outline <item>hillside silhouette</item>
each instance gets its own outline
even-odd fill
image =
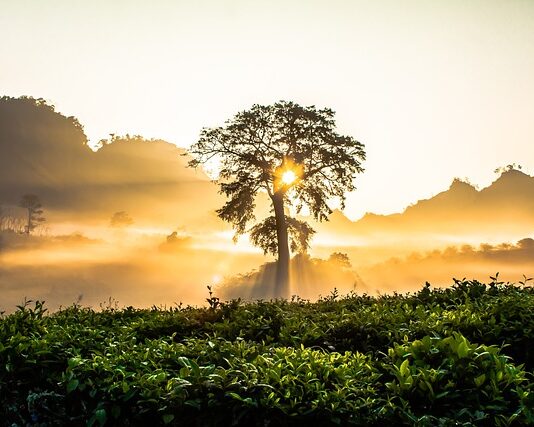
[[[2,97],[0,101],[0,168],[2,176],[0,182],[0,199],[5,203],[16,204],[22,194],[33,192],[46,198],[48,204],[58,206],[62,204],[59,195],[72,193],[72,186],[80,186],[90,177],[88,173],[93,153],[87,144],[87,138],[80,123],[74,117],[66,117],[56,112],[53,106],[47,104],[44,100],[25,97],[18,98]]]
[[[75,118],[62,115],[42,99],[1,97],[0,105],[0,203],[14,206],[23,193],[37,193],[49,211],[55,211],[55,220],[75,217],[79,220],[107,220],[115,211],[126,211],[138,221],[149,222],[157,218],[159,225],[187,224],[193,226],[197,224],[204,227],[217,221],[211,213],[219,203],[217,191],[205,173],[185,167],[190,158],[184,155],[185,151],[163,140],[148,140],[138,136],[113,137],[102,142],[100,148],[95,152],[91,150],[81,124]]]
[[[43,100],[29,97],[13,98],[3,96],[0,101],[0,202],[15,205],[22,194],[37,193],[48,209],[56,212],[58,218],[70,217],[75,213],[77,218],[108,219],[113,212],[126,211],[138,221],[149,221],[157,217],[160,224],[187,224],[193,227],[222,227],[212,212],[220,206],[222,199],[206,174],[186,167],[190,159],[182,149],[162,140],[148,140],[138,136],[113,137],[104,141],[96,152],[90,149],[83,127],[76,118],[63,116]],[[356,221],[351,221],[338,209],[330,215],[330,221],[313,225],[319,233],[345,236],[384,237],[446,234],[462,236],[468,234],[487,236],[495,232],[495,223],[499,224],[499,233],[526,236],[534,227],[534,178],[516,169],[504,171],[489,187],[478,190],[471,184],[455,178],[448,189],[428,199],[420,200],[400,213],[385,215],[368,213]]]
[[[516,169],[511,169],[504,172],[488,187],[478,190],[471,184],[458,179],[453,180],[449,188],[428,199],[421,200],[406,208],[403,212],[389,215],[366,214],[358,221],[350,221],[341,211],[334,211],[329,222],[317,226],[318,230],[332,234],[365,236],[369,237],[390,236],[412,236],[425,234],[458,236],[473,235],[488,237],[493,235],[497,232],[501,235],[528,235],[534,228],[534,178]]]
[[[1,310],[16,306],[25,296],[44,299],[57,306],[75,301],[81,295],[85,303],[96,305],[111,295],[128,304],[143,305],[167,303],[171,294],[188,303],[204,301],[206,283],[221,284],[220,295],[230,297],[268,298],[273,296],[274,264],[259,251],[254,252],[245,237],[234,247],[230,228],[214,212],[224,204],[224,198],[205,172],[186,167],[190,159],[183,150],[168,142],[135,136],[112,136],[93,152],[78,120],[60,114],[42,99],[1,97],[0,102],[0,204],[7,214],[22,219],[25,212],[17,205],[24,194],[36,194],[42,203],[51,232],[26,236],[12,230],[0,232],[0,285],[4,291]],[[426,281],[446,285],[455,276],[477,277],[481,281],[498,271],[513,281],[532,274],[534,215],[534,177],[509,167],[489,186],[479,190],[467,182],[455,178],[448,189],[408,207],[403,212],[390,215],[367,214],[358,221],[351,221],[339,210],[334,211],[327,222],[312,224],[317,231],[308,254],[298,255],[291,260],[294,291],[308,298],[328,293],[335,287],[344,292],[353,291],[372,293],[415,289]],[[258,194],[255,213],[260,217],[268,210],[268,195]],[[340,253],[350,260],[350,267],[332,262],[331,253]],[[116,227],[112,218],[128,218]]]

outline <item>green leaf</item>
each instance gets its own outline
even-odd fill
[[[79,384],[79,380],[75,379],[71,379],[67,384],[66,388],[67,392],[67,393],[71,393],[73,391],[77,388]]]
[[[402,377],[406,377],[406,376],[410,375],[409,362],[409,360],[407,359],[403,361],[399,369],[399,371]]]
[[[241,396],[234,392],[227,392],[226,395],[227,396],[237,400],[241,401],[244,399]]]
[[[475,383],[477,387],[479,387],[484,383],[486,378],[485,374],[481,374],[481,375],[475,378]]]
[[[106,409],[99,409],[95,411],[95,417],[97,421],[98,421],[100,426],[102,426],[106,423],[107,419]]]
[[[162,418],[164,424],[168,424],[172,422],[174,420],[175,416],[172,414],[164,414]]]
[[[457,354],[459,358],[466,358],[469,352],[469,347],[466,341],[462,341],[458,346],[457,350]]]
[[[83,364],[83,360],[79,357],[73,357],[68,360],[68,367],[71,369],[81,364]]]

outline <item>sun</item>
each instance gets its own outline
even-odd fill
[[[290,170],[286,171],[282,174],[282,182],[287,185],[289,185],[293,183],[297,178],[297,176],[294,171]]]

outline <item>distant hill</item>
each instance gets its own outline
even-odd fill
[[[66,117],[56,112],[53,106],[49,105],[43,100],[26,97],[19,98],[1,97],[0,105],[0,200],[5,203],[17,203],[21,195],[29,192],[39,194],[51,203],[55,195],[65,193],[72,186],[84,181],[84,172],[90,168],[92,153],[80,123],[74,117]]]
[[[421,200],[405,209],[402,213],[387,215],[366,214],[359,220],[352,222],[339,211],[335,211],[330,217],[330,221],[317,225],[317,229],[324,233],[345,235],[349,234],[369,237],[403,235],[454,235],[478,234],[482,239],[487,235],[519,234],[528,235],[534,231],[534,178],[516,169],[506,171],[488,187],[478,190],[470,184],[456,178],[448,189],[429,199]]]
[[[94,155],[93,167],[91,171],[89,184],[83,193],[85,200],[80,202],[98,211],[115,211],[124,210],[139,218],[144,218],[155,224],[187,224],[189,228],[194,227],[205,229],[207,225],[214,226],[219,223],[215,216],[214,210],[221,204],[221,197],[217,192],[217,188],[203,171],[187,168],[187,164],[190,159],[183,150],[163,140],[148,140],[136,136],[132,137],[115,137],[103,145]]]
[[[24,193],[35,193],[40,197],[47,212],[53,211],[56,219],[77,221],[91,219],[102,221],[118,211],[126,211],[138,223],[179,226],[187,224],[189,228],[203,229],[223,226],[214,211],[223,204],[223,198],[217,193],[218,189],[201,170],[194,170],[186,167],[189,158],[177,146],[161,140],[147,140],[139,136],[111,137],[96,153],[90,149],[82,126],[76,118],[63,116],[42,99],[0,97],[0,204],[15,205]],[[506,171],[488,187],[479,191],[468,183],[455,179],[448,189],[431,198],[419,201],[398,214],[386,215],[367,214],[358,221],[351,221],[339,211],[332,212],[329,222],[313,225],[320,234],[339,235],[341,241],[348,236],[376,239],[418,237],[434,239],[438,236],[463,236],[476,233],[483,242],[486,237],[495,233],[528,236],[534,229],[534,178],[518,170],[512,169]],[[268,203],[260,200],[258,207],[265,210]]]
[[[39,99],[1,97],[0,102],[0,203],[16,205],[22,194],[33,193],[39,196],[45,208],[63,219],[108,219],[115,211],[127,211],[137,222],[150,221],[156,224],[183,224],[205,226],[216,221],[214,210],[221,202],[216,187],[202,171],[187,168],[188,157],[183,155],[185,151],[163,140],[147,140],[141,137],[114,137],[108,141],[95,153],[90,149],[81,125],[74,117],[66,117],[55,111],[54,107]]]

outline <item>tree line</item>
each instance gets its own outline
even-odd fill
[[[6,208],[0,205],[0,231],[9,231],[17,233],[29,235],[33,232],[46,221],[42,204],[38,196],[34,194],[24,194],[21,198],[17,206],[25,210],[25,215],[23,216],[18,215],[10,208]]]

